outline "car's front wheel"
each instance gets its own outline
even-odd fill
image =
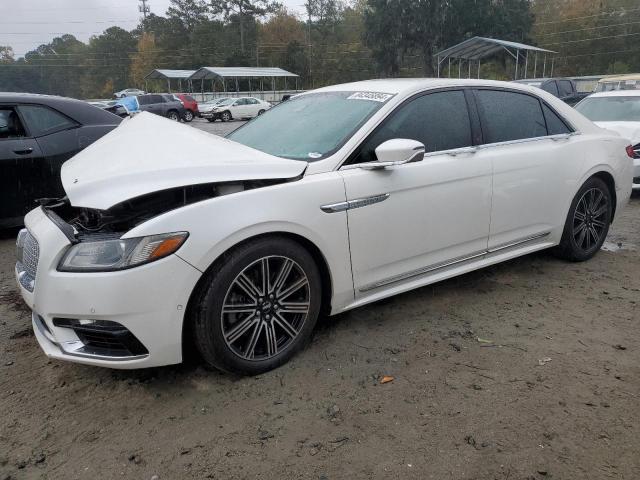
[[[258,116],[262,115],[262,114],[266,112],[264,111],[266,110],[262,109],[258,111]]]
[[[193,329],[196,345],[206,363],[223,370],[239,374],[254,375],[276,368],[287,361],[306,344],[310,337],[319,315],[321,300],[321,282],[319,270],[313,258],[308,251],[295,241],[282,237],[266,237],[246,243],[225,256],[221,262],[213,268],[195,301],[193,312]]]
[[[230,112],[228,111],[224,111],[221,115],[220,117],[223,122],[227,122],[231,120],[232,118],[232,116]]]
[[[172,110],[167,113],[167,118],[174,121],[179,121],[180,118],[178,112],[174,110]]]
[[[612,196],[608,186],[603,180],[597,177],[591,177],[580,189],[573,200],[566,221],[561,241],[555,252],[560,257],[570,261],[583,261],[592,258],[601,247],[607,235],[612,217],[613,209]]]

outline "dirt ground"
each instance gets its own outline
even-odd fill
[[[617,219],[607,245],[592,261],[579,264],[564,263],[543,252],[403,295],[322,322],[310,347],[286,366],[256,378],[237,378],[192,364],[139,371],[115,371],[46,360],[30,330],[29,314],[15,293],[13,274],[13,238],[0,239],[0,479],[290,479],[510,479],[640,479],[640,198],[636,197]],[[393,382],[380,384],[383,375],[394,376]]]

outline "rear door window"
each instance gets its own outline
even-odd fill
[[[51,108],[41,105],[20,105],[19,109],[32,136],[37,137],[46,135],[78,126],[78,124],[61,113]]]
[[[434,152],[472,146],[472,134],[470,120],[464,92],[457,90],[426,94],[412,100],[398,108],[362,145],[358,154],[350,163],[358,163],[369,162],[377,160],[375,150],[379,145],[390,139],[401,138],[416,140],[424,144],[427,152]]]
[[[537,98],[530,95],[508,91],[480,89],[475,91],[477,104],[481,117],[484,140],[486,144],[547,136],[546,124],[540,102]]]
[[[555,112],[550,109],[547,105],[543,104],[542,106],[545,120],[546,120],[548,135],[554,135],[567,134],[573,132],[567,125]]]
[[[544,83],[541,87],[543,90],[548,92],[557,97],[559,95],[558,88],[555,81],[549,81]]]
[[[560,96],[562,97],[569,96],[573,94],[573,87],[571,82],[567,80],[561,80],[557,83],[559,84],[559,88]]]
[[[150,98],[150,103],[155,104],[160,103],[164,103],[164,97],[161,95],[151,95]]]

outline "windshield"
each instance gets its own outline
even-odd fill
[[[612,96],[610,97],[595,97],[587,98],[581,102],[576,107],[577,110],[592,121],[609,122],[620,122],[631,121],[636,122],[640,121],[640,96]]]
[[[232,133],[227,138],[275,156],[298,160],[313,161],[328,157],[344,144],[350,136],[394,95],[374,92],[324,92],[303,95],[291,99],[266,112]]]

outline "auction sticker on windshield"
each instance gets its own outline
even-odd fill
[[[387,101],[389,98],[393,97],[393,94],[382,93],[378,92],[357,92],[346,98],[349,100],[367,100],[379,102],[383,103]]]

